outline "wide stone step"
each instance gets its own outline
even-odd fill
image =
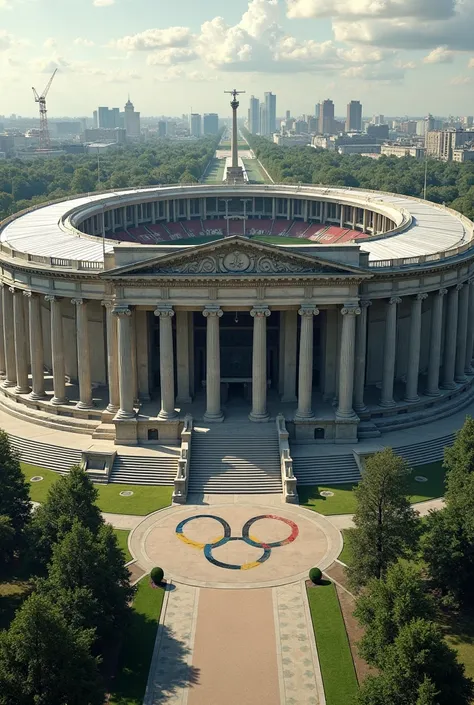
[[[68,472],[73,465],[80,464],[82,458],[82,454],[80,450],[64,448],[64,447],[47,444],[22,438],[9,434],[10,441],[13,448],[19,452],[21,462],[64,473]]]

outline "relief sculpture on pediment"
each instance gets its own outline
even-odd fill
[[[322,272],[327,269],[316,263],[314,267],[310,267],[290,261],[289,258],[282,258],[272,257],[267,254],[255,253],[248,253],[237,249],[230,252],[207,256],[197,260],[174,264],[173,266],[160,268],[156,273],[201,274],[218,274],[273,273],[309,273]]]

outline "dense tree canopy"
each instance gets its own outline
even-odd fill
[[[377,160],[359,155],[341,155],[335,152],[309,147],[284,147],[276,145],[264,138],[246,134],[249,143],[274,180],[285,183],[306,183],[366,188],[385,191],[419,197],[423,197],[425,163],[412,157],[401,158],[382,156]],[[448,205],[474,220],[474,162],[460,163],[428,160],[427,198],[432,201]]]
[[[418,521],[417,516],[408,499],[408,485],[409,469],[405,461],[394,453],[390,447],[367,458],[361,481],[354,491],[357,503],[354,519],[355,528],[347,531],[348,544],[353,558],[350,566],[349,575],[350,582],[356,591],[372,578],[381,578],[385,573],[389,565],[397,561],[397,559],[408,555],[411,549],[415,547],[418,539]]]
[[[22,543],[23,533],[30,516],[31,505],[29,499],[29,491],[20,467],[18,454],[11,448],[8,436],[4,431],[0,431],[0,550],[1,554],[0,559],[6,559],[12,556],[14,551],[18,549]]]
[[[38,159],[26,162],[16,159],[0,160],[0,220],[13,213],[35,204],[91,191],[187,182],[199,180],[215,151],[219,137],[213,136],[190,142],[159,140],[142,145],[119,147],[101,156],[99,170],[97,155],[66,155],[51,159]]]

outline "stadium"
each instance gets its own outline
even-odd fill
[[[1,411],[18,422],[11,434],[21,444],[21,422],[75,435],[75,452],[94,447],[113,460],[95,463],[108,473],[128,447],[143,448],[144,457],[169,447],[167,478],[173,478],[182,449],[183,431],[206,429],[196,440],[192,464],[213,447],[237,435],[255,444],[276,442],[286,428],[292,453],[307,459],[300,465],[301,483],[321,479],[318,458],[325,457],[333,479],[350,479],[357,470],[352,454],[361,441],[387,444],[391,432],[430,425],[467,407],[472,402],[474,322],[473,223],[443,206],[403,195],[334,187],[242,184],[167,186],[84,195],[20,212],[1,223],[2,333],[0,337]],[[212,461],[208,479],[212,490]]]

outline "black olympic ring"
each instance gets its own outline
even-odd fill
[[[185,543],[195,548],[202,549],[207,560],[218,567],[234,570],[247,570],[258,566],[268,560],[271,554],[271,549],[289,544],[295,540],[300,532],[295,522],[277,515],[259,515],[248,520],[244,525],[242,529],[242,536],[234,537],[231,536],[231,528],[227,521],[215,515],[201,514],[182,520],[176,527],[176,536]],[[228,543],[230,541],[243,541],[249,545],[263,550],[262,555],[255,561],[239,565],[221,562],[212,555],[212,550]],[[184,533],[184,528],[189,522],[200,518],[206,518],[215,519],[223,528],[224,535],[212,542],[204,543],[200,543],[188,538]],[[250,529],[259,519],[274,519],[282,522],[290,526],[291,530],[290,536],[283,540],[266,543],[259,541],[250,535]]]

